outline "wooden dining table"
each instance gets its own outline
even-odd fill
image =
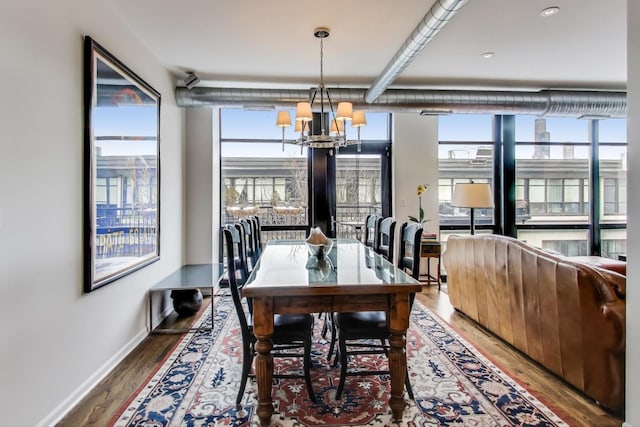
[[[410,294],[422,291],[420,283],[360,242],[352,239],[337,239],[328,255],[319,259],[311,255],[303,240],[283,240],[269,241],[243,289],[243,295],[253,300],[255,345],[256,352],[255,367],[258,392],[258,415],[262,426],[269,426],[274,409],[272,399],[273,357],[271,353],[274,313],[291,314],[328,312],[386,311],[389,325],[389,355],[390,389],[389,405],[396,420],[400,420],[406,405],[404,398],[404,388],[406,369],[406,332],[409,325],[410,307]]]

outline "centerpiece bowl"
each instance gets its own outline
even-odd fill
[[[315,256],[316,258],[320,259],[326,256],[331,250],[333,246],[333,241],[329,239],[324,243],[320,244],[316,244],[305,242],[309,253],[311,256]]]

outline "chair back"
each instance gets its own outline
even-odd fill
[[[380,221],[383,219],[377,213],[373,213],[366,217],[364,235],[364,244],[367,246],[375,249],[377,246],[377,238],[379,227]]]
[[[419,280],[420,270],[421,241],[423,229],[419,223],[408,223],[406,222],[402,224],[400,231],[400,240],[397,266],[404,271],[410,270],[411,275],[414,279]]]
[[[226,261],[227,273],[230,291],[243,336],[243,340],[250,339],[251,333],[249,328],[249,324],[243,303],[242,289],[246,280],[241,283],[237,280],[238,269],[247,268],[243,266],[243,255],[242,253],[244,245],[238,227],[232,226],[225,226],[223,231],[226,253]],[[252,305],[250,300],[247,300],[247,306],[250,314],[252,311]]]
[[[233,224],[228,224],[223,227],[223,237],[224,235],[224,230],[229,230],[232,234],[233,252],[227,252],[227,261],[230,256],[234,263],[234,277],[238,285],[242,285],[248,279],[249,273],[249,269],[245,244],[243,234],[244,229],[240,224],[237,223]],[[230,270],[227,269],[226,277],[230,275]],[[226,242],[225,240],[225,250],[227,250]]]
[[[395,233],[396,220],[392,217],[388,217],[380,220],[379,230],[377,236],[377,243],[376,252],[385,257],[389,262],[393,263]]]
[[[255,248],[255,242],[253,228],[251,221],[246,219],[242,219],[237,224],[241,226],[240,234],[244,245],[244,249],[247,260],[251,262],[248,263],[249,272],[255,265],[258,258],[256,249]]]
[[[249,220],[252,224],[254,240],[254,247],[257,253],[258,259],[261,254],[263,249],[261,231],[260,221],[258,216],[254,216],[249,218]]]

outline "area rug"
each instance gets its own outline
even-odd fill
[[[321,336],[321,321],[316,322],[312,376],[317,401],[314,405],[309,399],[303,379],[274,379],[273,393],[275,410],[272,420],[273,426],[446,426],[450,425],[483,426],[567,426],[562,419],[495,366],[416,299],[412,312],[410,329],[407,335],[407,354],[410,378],[415,396],[415,401],[409,400],[400,423],[393,421],[388,405],[389,386],[387,376],[348,377],[341,400],[335,400],[335,393],[339,380],[339,367],[334,367],[326,361],[328,344]],[[237,409],[235,403],[240,377],[242,350],[239,326],[230,298],[215,300],[213,330],[187,334],[155,373],[128,402],[112,425],[116,427],[139,426],[257,426],[256,402],[257,392],[255,381],[249,379],[241,407]],[[358,356],[350,370],[358,366],[368,369],[385,366],[387,361],[385,356]],[[282,363],[284,359],[275,359],[276,370],[302,372],[297,359]],[[212,324],[211,314],[208,309],[198,322]]]

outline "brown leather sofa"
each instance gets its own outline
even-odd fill
[[[607,262],[586,262],[549,253],[509,237],[494,235],[451,236],[447,242],[443,260],[447,275],[448,294],[454,307],[583,392],[604,407],[618,411],[624,408],[625,370],[625,307],[626,277],[613,271],[606,270]]]

